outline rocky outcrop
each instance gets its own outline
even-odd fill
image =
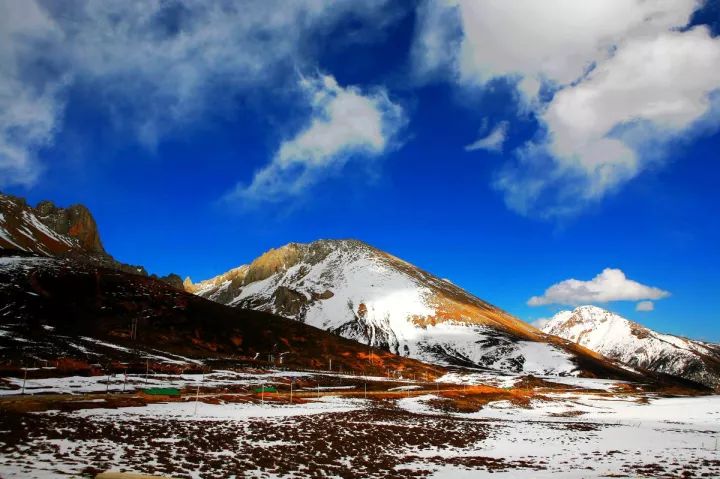
[[[57,233],[76,239],[80,248],[89,253],[107,254],[106,253],[101,242],[96,222],[88,209],[83,205],[78,204],[65,208],[60,208],[50,201],[45,200],[39,203],[33,210],[38,219],[44,224]]]
[[[178,274],[170,273],[169,275],[158,277],[159,280],[175,288],[180,290],[184,290],[184,286],[182,278]],[[154,277],[156,276],[152,275]]]
[[[0,193],[0,249],[53,257],[70,257],[82,261],[87,261],[125,272],[147,276],[147,272],[144,267],[119,262],[106,252],[102,244],[97,224],[89,209],[79,204],[65,208],[59,207],[50,201],[42,201],[35,207],[30,206],[25,199]],[[160,279],[176,288],[183,289],[182,282],[179,276],[172,274]]]

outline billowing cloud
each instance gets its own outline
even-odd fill
[[[380,87],[366,93],[355,87],[341,87],[332,76],[327,75],[302,79],[301,84],[312,106],[313,112],[306,126],[294,136],[281,144],[270,164],[256,172],[249,186],[240,185],[226,198],[256,201],[275,201],[299,194],[322,177],[341,167],[352,158],[372,159],[393,148],[395,137],[406,121],[402,108],[390,100],[385,90]]]
[[[462,36],[456,62],[460,79],[465,82],[483,83],[494,77],[515,77],[527,80],[527,85],[546,80],[561,85],[568,85],[580,78],[595,63],[603,61],[612,55],[612,50],[629,38],[641,37],[684,25],[698,4],[697,0],[662,0],[650,2],[642,0],[589,0],[581,2],[570,0],[550,0],[542,2],[523,0],[508,2],[500,0],[477,1],[473,0],[460,0],[446,3],[458,10],[461,22]]]
[[[151,148],[166,135],[195,124],[209,113],[222,114],[233,106],[238,96],[253,92],[253,100],[262,92],[288,92],[297,71],[316,69],[314,53],[317,36],[334,29],[338,22],[351,16],[364,33],[382,28],[390,18],[385,0],[349,1],[334,2],[319,0],[288,2],[281,0],[254,0],[239,2],[194,0],[129,2],[124,0],[56,2],[27,1],[0,3],[0,184],[32,182],[40,166],[35,155],[39,148],[52,144],[57,129],[61,127],[65,103],[72,88],[81,88],[85,95],[92,95],[96,106],[103,109],[117,129]]]
[[[705,27],[682,29],[701,2],[693,0],[664,0],[652,2],[640,0],[607,0],[493,1],[454,0],[446,3],[443,23],[424,21],[416,37],[415,57],[419,76],[428,77],[428,69],[449,72],[448,78],[466,87],[483,86],[492,78],[503,77],[516,82],[525,107],[534,111],[541,124],[541,134],[516,152],[516,156],[499,170],[493,185],[504,194],[507,206],[522,214],[549,218],[575,214],[587,204],[598,201],[661,160],[674,142],[692,137],[720,122],[720,70],[706,67],[720,62],[720,38],[713,38]],[[436,43],[446,38],[445,47],[451,59],[439,62],[437,52],[443,49]],[[550,95],[538,95],[543,84]],[[461,40],[456,40],[448,31],[455,31]]]
[[[466,151],[483,150],[494,152],[498,152],[502,151],[504,143],[506,139],[508,124],[507,122],[501,122],[489,133],[470,144],[464,147]]]
[[[642,301],[637,303],[635,310],[641,312],[649,312],[654,310],[654,303],[651,301]]]
[[[703,26],[690,31],[662,33],[652,37],[636,39],[619,48],[612,57],[601,63],[580,82],[559,90],[542,113],[548,135],[547,142],[537,146],[530,158],[522,157],[501,172],[500,188],[504,191],[509,203],[526,205],[515,209],[523,213],[531,213],[537,210],[536,201],[540,201],[540,213],[549,216],[562,216],[569,205],[565,196],[571,196],[576,207],[599,199],[641,173],[649,165],[663,159],[663,151],[671,141],[693,135],[699,124],[720,113],[720,103],[712,94],[720,88],[720,69],[707,69],[708,64],[720,64],[720,39],[713,39]],[[544,165],[540,171],[525,167],[528,162]],[[527,185],[537,185],[538,190],[533,190]],[[527,148],[519,155],[528,155]]]
[[[531,297],[526,304],[530,306],[537,306],[553,304],[564,305],[573,305],[603,303],[618,301],[658,300],[667,297],[671,293],[655,287],[647,286],[627,278],[623,271],[619,269],[607,268],[591,280],[587,281],[572,279],[562,281],[547,288],[543,295]]]

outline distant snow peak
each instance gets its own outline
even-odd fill
[[[586,304],[571,311],[560,311],[541,328],[544,332],[569,340],[610,358],[621,362],[629,366],[682,377],[715,388],[720,388],[720,345],[711,344],[671,335],[659,333],[604,309]]]

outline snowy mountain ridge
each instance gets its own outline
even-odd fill
[[[587,305],[579,307],[572,311],[561,311],[542,327],[542,331],[567,339],[631,367],[639,367],[653,371],[677,376],[692,380],[716,389],[720,386],[720,345],[703,342],[657,332],[599,307]]]
[[[362,343],[379,346],[398,354],[438,364],[492,368],[503,371],[539,374],[581,374],[576,359],[579,350],[568,349],[566,342],[549,336],[447,281],[431,275],[396,257],[357,240],[321,240],[306,244],[293,243],[267,252],[248,265],[243,265],[217,277],[195,284],[186,279],[186,289],[206,298],[236,307],[262,310],[300,321]]]

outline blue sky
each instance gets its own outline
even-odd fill
[[[49,198],[62,205],[84,203],[95,213],[107,251],[122,261],[144,265],[152,272],[206,278],[248,261],[271,247],[323,238],[359,238],[455,283],[530,322],[588,300],[662,331],[720,342],[717,311],[720,307],[720,191],[720,128],[720,15],[717,1],[628,2],[588,2],[581,10],[568,2],[388,2],[294,3],[250,2],[240,9],[221,2],[150,2],[136,11],[125,2],[2,3],[0,15],[0,86],[0,188],[34,202]],[[589,282],[608,268],[621,270],[624,276]],[[640,301],[653,301],[653,311],[635,311]],[[535,307],[527,304],[532,296],[544,297]],[[588,283],[561,283],[572,278]]]

